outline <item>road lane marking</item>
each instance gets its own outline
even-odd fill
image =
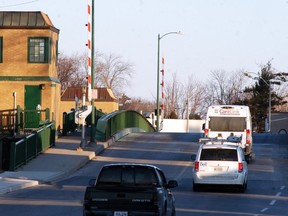
[[[270,205],[274,205],[276,202],[276,200],[272,200],[269,204]]]
[[[265,208],[261,210],[262,213],[268,210],[268,208]]]

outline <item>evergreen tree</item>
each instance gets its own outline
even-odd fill
[[[241,101],[236,102],[239,104],[248,105],[250,108],[252,117],[252,121],[257,132],[261,132],[265,131],[265,119],[268,119],[269,109],[270,93],[271,95],[271,112],[274,111],[274,107],[278,105],[282,105],[285,103],[284,98],[277,95],[273,89],[273,85],[276,84],[280,85],[279,80],[286,81],[281,74],[274,74],[272,71],[271,62],[269,62],[262,67],[260,73],[258,73],[258,77],[252,78],[257,80],[254,85],[250,87],[246,87],[244,91],[247,96]],[[251,77],[248,73],[247,76]]]

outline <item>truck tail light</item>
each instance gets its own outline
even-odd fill
[[[250,146],[251,142],[251,132],[248,128],[246,131],[246,144],[249,144]]]
[[[152,202],[155,204],[156,204],[160,201],[159,200],[158,194],[153,194],[152,198]]]
[[[194,164],[194,171],[197,172],[199,171],[199,162],[197,160]]]
[[[243,163],[238,163],[238,172],[241,172],[239,173],[243,172]]]

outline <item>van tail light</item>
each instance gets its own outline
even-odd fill
[[[199,171],[199,162],[197,160],[194,164],[194,171],[197,172]]]
[[[205,137],[208,137],[209,129],[204,129],[204,133]]]
[[[243,163],[238,163],[238,172],[241,172],[239,173],[243,172]]]
[[[249,144],[250,146],[251,142],[251,132],[248,128],[246,131],[246,144]]]

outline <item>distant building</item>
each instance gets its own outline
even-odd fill
[[[105,113],[110,113],[115,111],[119,109],[119,105],[118,101],[115,97],[111,89],[103,88],[96,88],[97,92],[97,99],[95,99],[95,107]],[[61,97],[61,111],[62,113],[76,107],[76,97],[78,100],[78,106],[82,106],[82,100],[83,96],[82,91],[82,87],[70,87],[65,90]],[[86,95],[85,100],[88,101],[88,94],[86,90]]]
[[[287,133],[288,131],[288,112],[274,112],[276,113],[271,113],[271,133]]]

